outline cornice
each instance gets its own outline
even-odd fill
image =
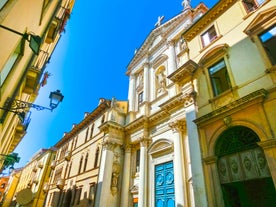
[[[100,130],[106,133],[109,133],[111,131],[117,131],[123,133],[124,133],[124,127],[117,123],[117,122],[112,121],[108,121],[106,122],[100,126],[99,127]]]
[[[236,0],[221,0],[212,8],[203,15],[198,21],[193,24],[182,34],[187,41],[189,41],[193,38],[204,29],[205,29],[207,25],[208,25],[216,19],[222,14],[235,3],[236,3]]]
[[[141,129],[144,127],[144,123],[146,119],[147,121],[147,117],[146,116],[142,116],[140,117],[137,119],[136,119],[132,122],[125,126],[125,130],[126,132],[130,132],[134,130]]]
[[[189,78],[189,82],[190,81],[194,73],[197,69],[199,67],[193,60],[189,60],[181,66],[175,71],[166,78],[168,78],[175,83],[181,83],[188,78]]]
[[[111,101],[109,100],[104,100],[103,102],[99,104],[99,105],[94,111],[90,113],[78,124],[74,126],[72,130],[64,135],[63,137],[60,141],[56,143],[55,147],[57,147],[61,146],[65,143],[71,138],[75,136],[77,134],[90,123],[105,112],[106,110],[110,108],[111,104]]]
[[[169,113],[176,110],[181,107],[183,107],[183,103],[184,103],[182,98],[183,94],[181,93],[178,94],[167,101],[163,103],[159,106],[162,110],[167,111],[167,113]]]
[[[242,106],[246,104],[254,103],[257,101],[264,101],[262,100],[266,98],[268,92],[264,89],[260,89],[245,96],[222,107],[211,112],[198,118],[195,120],[193,121],[198,125],[199,125],[211,119],[230,111],[234,109],[242,110]]]

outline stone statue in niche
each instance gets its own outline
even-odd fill
[[[158,93],[164,92],[166,89],[166,77],[164,73],[164,70],[160,70],[160,71],[156,73],[156,88]]]
[[[112,182],[111,186],[113,187],[117,187],[119,174],[115,172],[113,172],[112,175]]]
[[[114,196],[117,192],[118,188],[118,182],[120,170],[120,164],[118,162],[114,162],[116,163],[113,163],[112,175],[111,180],[111,191]]]
[[[137,78],[137,85],[136,89],[139,90],[143,89],[144,80],[143,79],[143,75],[144,74],[140,73]]]

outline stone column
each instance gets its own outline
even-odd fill
[[[128,204],[129,199],[129,195],[130,181],[131,173],[130,169],[131,165],[131,147],[132,146],[128,145],[125,147],[124,164],[122,186],[121,201],[120,206],[129,206],[129,202]]]
[[[276,189],[276,139],[268,139],[270,140],[263,141],[258,143],[259,147],[260,145],[264,151],[265,157],[266,155],[266,160],[269,167],[272,178],[275,187]]]
[[[140,142],[140,162],[139,179],[139,183],[138,202],[138,206],[141,207],[147,207],[147,194],[148,196],[147,187],[147,150],[149,142],[149,140],[144,138],[142,138]]]
[[[175,202],[176,206],[188,206],[187,201],[185,201],[185,198],[187,198],[187,186],[184,184],[186,183],[184,171],[184,167],[187,166],[186,158],[185,154],[183,150],[184,145],[183,140],[184,139],[183,134],[185,132],[186,128],[186,122],[184,121],[177,121],[169,124],[169,125],[172,129],[174,133],[174,169],[175,189]]]
[[[167,43],[169,47],[169,52],[168,67],[168,75],[169,75],[174,72],[177,68],[176,60],[175,47],[175,43],[172,39],[171,41],[167,41],[169,42]]]
[[[100,170],[99,168],[98,183],[96,197],[95,202],[95,206],[108,206],[108,202],[111,191],[110,190],[112,173],[113,161],[114,154],[113,149],[115,148],[115,144],[110,142],[107,142],[103,144],[103,149],[101,159]]]

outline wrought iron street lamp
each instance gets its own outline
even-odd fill
[[[42,40],[40,36],[29,33],[24,33],[24,34],[7,27],[2,25],[0,25],[0,27],[16,34],[21,36],[26,40],[29,42],[29,46],[36,55],[40,54],[39,53],[40,47],[41,46]]]
[[[25,110],[27,109],[34,108],[39,111],[41,110],[45,110],[46,109],[52,111],[56,108],[63,99],[65,97],[61,94],[60,90],[56,90],[56,91],[50,93],[49,97],[50,99],[50,108],[42,106],[27,102],[21,100],[15,99],[8,97],[3,107],[0,107],[0,109],[14,113],[18,115],[21,122],[23,122],[25,118],[26,113]]]

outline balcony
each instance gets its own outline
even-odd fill
[[[66,181],[62,178],[59,178],[56,184],[57,188],[61,190],[62,189],[63,189],[65,182]]]
[[[54,159],[51,163],[50,167],[52,168],[50,169],[55,169],[56,165],[56,161]]]
[[[30,67],[32,68],[29,68],[27,72],[25,86],[23,92],[31,95],[35,93],[37,86],[39,82],[41,70],[40,69],[35,67]]]
[[[45,183],[42,190],[43,190],[44,193],[47,193],[49,191],[50,185],[47,183]]]
[[[65,154],[65,160],[68,161],[71,159],[71,155],[72,155],[71,151],[67,151]]]
[[[38,164],[38,168],[41,168],[42,169],[44,165],[44,164],[41,160]]]

